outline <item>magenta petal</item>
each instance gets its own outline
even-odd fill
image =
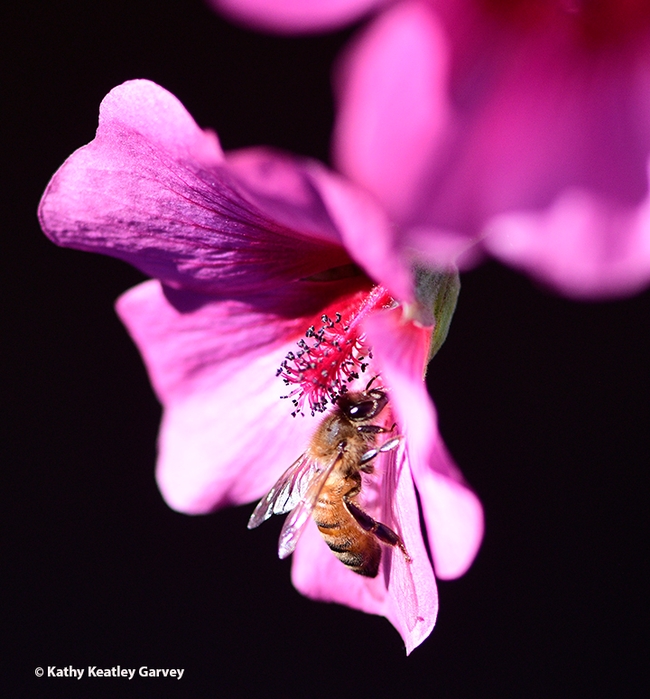
[[[246,187],[247,198],[274,221],[290,229],[303,231],[313,239],[339,246],[343,245],[349,254],[374,280],[389,289],[398,299],[410,300],[412,296],[411,268],[396,254],[393,225],[375,199],[366,192],[316,162],[278,154],[267,149],[257,148],[227,154],[227,161],[232,172],[236,174],[242,187]]]
[[[600,297],[635,292],[650,282],[646,213],[648,197],[647,163],[650,150],[650,35],[643,3],[582,3],[569,13],[557,3],[537,3],[529,13],[526,3],[451,2],[434,3],[403,2],[383,14],[348,55],[339,81],[340,103],[335,142],[336,160],[351,178],[369,188],[388,209],[398,225],[395,248],[404,259],[441,263],[487,238],[484,248],[571,296]],[[592,26],[589,22],[598,16],[613,18],[612,36],[607,22]],[[628,28],[624,41],[617,34],[616,18]],[[637,13],[641,20],[631,30]]]
[[[543,213],[515,212],[496,217],[487,227],[485,245],[495,256],[512,265],[523,269],[544,282],[550,283],[568,295],[580,298],[622,295],[641,290],[650,280],[650,196],[637,207],[624,207],[594,196],[586,191],[573,190],[565,192]]]
[[[435,410],[428,396],[422,376],[427,354],[429,331],[401,319],[400,308],[376,314],[366,320],[365,327],[384,381],[390,389],[391,400],[397,413],[399,423],[406,436],[412,475],[419,492],[437,577],[454,578],[463,574],[474,560],[483,536],[483,511],[478,498],[465,484],[459,470],[448,455],[438,431]]]
[[[323,170],[316,173],[315,179],[324,202],[340,234],[343,244],[351,256],[367,273],[369,277],[386,288],[397,298],[407,301],[412,300],[413,295],[410,262],[397,254],[394,226],[375,199],[343,178],[335,176]]]
[[[529,28],[494,20],[488,12],[475,16],[471,6],[466,13],[458,7],[445,18],[446,28],[453,42],[454,59],[447,89],[455,98],[453,116],[444,135],[445,149],[438,157],[431,152],[429,176],[421,184],[421,204],[415,216],[431,224],[477,234],[493,216],[514,211],[540,211],[550,205],[562,192],[576,188],[624,204],[638,204],[647,193],[646,163],[650,146],[650,101],[648,97],[648,67],[650,60],[650,44],[648,39],[619,46],[590,47],[580,39],[579,28],[572,25],[569,13],[550,13],[556,20],[533,22]]]
[[[310,180],[310,165],[287,156],[264,154],[267,164],[275,159],[277,169],[294,170],[291,191],[287,192],[282,221],[272,219],[281,206],[264,188],[257,197],[251,195],[251,169],[232,167],[224,160],[214,134],[201,131],[175,97],[155,84],[140,79],[115,88],[102,102],[99,127],[94,141],[74,153],[54,176],[44,195],[39,213],[44,232],[58,244],[113,255],[129,262],[146,273],[168,283],[225,298],[256,299],[282,289],[325,270],[348,264],[351,260],[337,240],[337,234],[318,193]],[[299,297],[303,289],[284,289]]]
[[[464,574],[473,562],[482,541],[484,529],[483,508],[477,496],[464,484],[456,466],[449,455],[440,437],[433,444],[427,462],[413,458],[412,474],[420,496],[437,578],[443,579],[455,579]]]
[[[468,234],[486,236],[485,247],[502,259],[574,296],[610,296],[638,290],[650,279],[647,230],[648,154],[650,150],[650,104],[648,88],[650,41],[642,35],[620,46],[588,47],[580,41],[567,13],[560,19],[530,29],[489,22],[487,16],[476,21],[464,35],[455,21],[449,21],[449,31],[464,39],[456,48],[459,59],[450,90],[468,97],[454,117],[461,137],[448,130],[446,159],[431,160],[431,173],[422,186],[422,205],[416,216],[429,223]],[[476,65],[480,60],[482,81],[478,89]],[[492,47],[484,56],[478,55],[480,46]]]
[[[126,82],[112,90],[101,103],[99,119],[98,136],[113,141],[113,146],[119,148],[118,142],[122,137],[127,139],[133,134],[137,134],[177,158],[197,160],[205,167],[220,164],[223,160],[223,154],[217,136],[213,132],[200,129],[178,99],[156,84],[146,80],[133,80]]]
[[[340,69],[337,82],[339,103],[334,141],[334,152],[337,163],[343,172],[369,189],[398,221],[406,221],[413,206],[416,187],[423,175],[449,117],[449,108],[445,91],[448,59],[446,41],[435,15],[426,4],[418,2],[404,2],[384,13],[353,47]]]
[[[425,548],[419,515],[419,509],[414,487],[407,446],[402,444],[395,455],[396,469],[396,484],[393,477],[384,479],[382,495],[385,500],[381,516],[383,521],[391,521],[402,536],[412,561],[408,563],[400,551],[394,548],[385,552],[384,573],[386,578],[387,563],[391,563],[387,586],[389,591],[388,604],[385,614],[400,633],[405,642],[407,655],[430,634],[436,620],[438,608],[438,598],[433,571]],[[393,512],[392,520],[385,511]]]
[[[239,302],[218,302],[187,292],[165,291],[157,281],[149,281],[130,290],[118,300],[117,309],[142,354],[154,387],[165,409],[160,433],[157,478],[164,497],[172,508],[189,513],[199,513],[230,504],[239,504],[259,498],[303,451],[316,425],[311,417],[292,419],[290,401],[281,400],[285,387],[274,374],[288,350],[294,347],[297,334],[302,330],[300,319],[286,320],[247,309]]]
[[[254,207],[261,211],[271,220],[290,231],[298,231],[314,239],[340,247],[342,242],[340,233],[328,210],[326,196],[328,188],[346,186],[352,198],[365,196],[350,185],[342,185],[339,177],[315,161],[262,147],[229,152],[226,156],[230,171],[236,176],[241,189]]]
[[[391,483],[383,482],[382,493],[388,500],[380,516],[383,521],[389,521],[400,531],[413,562],[407,563],[400,550],[383,547],[382,564],[377,578],[369,579],[352,572],[339,562],[330,551],[313,523],[304,532],[293,557],[292,579],[295,586],[301,593],[318,600],[341,603],[365,612],[386,616],[399,632],[409,653],[431,633],[437,616],[438,599],[434,576],[422,538],[416,496],[404,448],[396,455],[397,471],[390,476]],[[385,511],[387,506],[392,512],[392,517]]]
[[[386,0],[209,0],[216,9],[234,20],[261,30],[275,31],[281,33],[305,33],[336,28],[353,21],[374,6],[383,4]]]
[[[301,536],[293,556],[292,573],[293,585],[304,595],[317,600],[344,604],[364,612],[382,615],[387,605],[387,592],[381,577],[369,579],[355,573],[344,566],[331,552],[314,523],[310,522]]]

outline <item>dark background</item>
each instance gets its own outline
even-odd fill
[[[329,66],[353,30],[321,37],[281,39],[249,33],[226,24],[198,0],[13,2],[2,22],[3,137],[2,408],[3,577],[1,626],[5,644],[0,688],[5,697],[136,696],[229,697],[233,696],[510,697],[637,697],[648,691],[648,520],[650,292],[628,300],[596,304],[574,303],[539,288],[521,276],[492,262],[464,276],[459,308],[447,344],[432,367],[431,384],[446,442],[485,505],[486,537],[475,564],[461,580],[440,583],[440,617],[432,636],[407,659],[399,636],[386,620],[304,599],[291,587],[288,562],[279,562],[274,554],[280,521],[247,533],[248,506],[197,518],[173,513],[162,501],[154,481],[155,443],[160,411],[135,348],[113,312],[114,299],[143,276],[117,260],[56,248],[41,234],[36,218],[37,202],[52,173],[73,150],[93,139],[100,99],[125,79],[149,77],[178,96],[201,126],[216,128],[226,149],[266,143],[327,160],[332,113]],[[52,665],[186,668],[183,680],[58,680],[34,677],[34,667]]]

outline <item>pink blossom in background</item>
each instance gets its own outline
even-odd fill
[[[352,338],[374,353],[360,386],[379,373],[404,441],[382,475],[378,511],[385,522],[398,528],[414,561],[409,565],[394,552],[376,579],[361,578],[337,561],[311,523],[295,551],[292,576],[297,589],[310,597],[337,602],[387,617],[401,633],[409,652],[431,632],[437,612],[436,584],[423,542],[414,487],[419,491],[436,573],[445,579],[460,576],[472,562],[483,535],[482,509],[475,495],[467,488],[438,435],[435,411],[422,380],[432,329],[410,319],[417,312],[410,267],[392,254],[389,221],[370,196],[314,162],[259,148],[224,154],[214,133],[199,128],[177,99],[157,85],[140,79],[116,87],[102,102],[96,139],[70,156],[49,184],[38,211],[43,229],[56,244],[120,257],[155,278],[124,293],[116,307],[139,348],[164,411],[160,433],[157,478],[162,494],[173,509],[194,514],[253,501],[264,495],[281,474],[304,450],[321,416],[308,410],[322,394],[304,396],[306,416],[293,418],[291,401],[280,399],[288,390],[275,373],[308,330],[339,313],[357,329]],[[384,297],[401,300],[401,304],[374,303],[378,283],[387,288]]]
[[[471,265],[482,250],[573,297],[594,298],[628,294],[642,289],[650,279],[650,198],[647,190],[650,149],[650,3],[643,0],[411,0],[374,5],[385,9],[351,45],[335,71],[338,112],[333,144],[335,162],[343,173],[372,192],[398,223],[393,243],[402,255],[442,262],[475,246],[464,262]],[[229,0],[248,12],[271,17],[270,1]],[[302,18],[310,7],[321,20],[325,8],[316,1],[300,3]],[[338,4],[329,15],[332,24],[345,22]],[[279,3],[288,14],[292,3]]]
[[[219,0],[207,0],[211,5],[221,13],[238,23],[262,30],[281,33],[308,33],[337,28],[360,18],[370,10],[391,0]]]

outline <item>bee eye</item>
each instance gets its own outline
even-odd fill
[[[366,400],[349,406],[347,413],[349,418],[352,420],[364,420],[373,417],[377,414],[377,402],[373,400]]]

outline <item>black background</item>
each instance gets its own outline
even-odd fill
[[[446,442],[485,505],[486,537],[475,564],[461,580],[440,583],[440,616],[432,636],[407,659],[399,636],[386,620],[303,599],[290,585],[288,564],[275,558],[279,521],[250,534],[245,528],[250,506],[193,518],[173,512],[162,501],[154,482],[155,442],[160,412],[138,354],[113,312],[114,299],[143,276],[117,260],[56,248],[39,231],[35,208],[48,179],[71,151],[93,139],[100,99],[125,79],[148,77],[176,94],[201,126],[216,128],[226,149],[266,143],[327,160],[332,113],[329,77],[332,61],[354,30],[320,37],[281,39],[249,33],[225,23],[198,0],[13,2],[3,23],[3,146],[2,439],[3,551],[2,630],[6,647],[0,684],[7,697],[136,696],[228,697],[232,696],[513,697],[637,697],[647,691],[648,508],[650,292],[628,300],[596,304],[576,303],[546,292],[516,273],[491,262],[464,276],[459,308],[447,344],[433,365],[430,380]],[[58,680],[34,677],[35,666],[83,666],[186,668],[183,680]]]

